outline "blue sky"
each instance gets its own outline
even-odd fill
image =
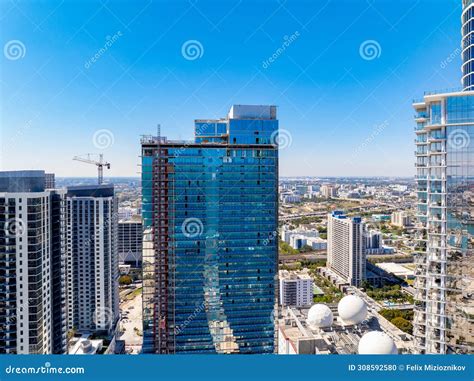
[[[102,153],[113,165],[107,176],[130,176],[139,174],[140,135],[154,133],[158,122],[162,127],[162,135],[178,139],[192,138],[194,118],[224,117],[232,104],[277,104],[281,128],[288,139],[281,151],[280,175],[345,176],[414,175],[414,144],[412,99],[421,97],[426,90],[460,87],[460,28],[461,0],[397,0],[236,1],[4,1],[0,1],[1,84],[1,168],[5,170],[35,168],[54,172],[59,176],[95,176],[95,168],[72,160],[72,156],[88,153]],[[191,44],[191,49],[183,54],[184,44]]]

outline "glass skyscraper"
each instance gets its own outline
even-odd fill
[[[419,251],[415,258],[416,265],[414,334],[416,351],[420,353],[474,353],[474,347],[474,192],[474,92],[470,91],[472,79],[470,44],[471,19],[474,8],[472,1],[463,1],[463,81],[464,89],[457,92],[445,93],[425,93],[424,99],[414,102],[416,127],[415,132],[418,203],[417,207]]]
[[[143,137],[142,142],[142,213],[144,230],[143,253],[143,353],[273,353],[275,340],[274,307],[277,300],[277,231],[278,149],[276,145],[278,130],[275,106],[248,106],[234,105],[226,118],[218,120],[195,120],[195,141],[172,141],[162,137]]]

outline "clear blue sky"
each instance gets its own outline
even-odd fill
[[[0,1],[1,61],[1,169],[37,168],[55,172],[59,176],[95,176],[95,167],[72,161],[72,156],[89,152],[102,153],[112,164],[109,176],[130,176],[139,173],[139,135],[156,132],[156,123],[161,123],[163,136],[183,139],[192,138],[194,118],[224,117],[232,104],[277,104],[281,128],[290,134],[292,143],[281,151],[281,176],[303,175],[328,176],[414,175],[414,144],[412,99],[421,97],[426,90],[460,87],[460,26],[461,0],[430,0],[205,1],[4,1]],[[198,57],[182,55],[182,45],[191,40],[199,41]],[[360,49],[364,42],[369,45],[366,55]],[[376,57],[371,56],[370,43],[375,47]],[[275,53],[273,63],[267,60]],[[108,41],[109,47],[100,51]]]

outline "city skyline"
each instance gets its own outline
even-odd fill
[[[146,3],[117,5],[113,3],[101,5],[51,2],[46,5],[2,3],[3,58],[1,87],[6,100],[2,105],[2,169],[45,169],[59,176],[95,177],[93,167],[72,161],[72,156],[88,152],[102,153],[113,166],[104,176],[139,177],[139,142],[140,134],[156,134],[156,124],[160,123],[162,136],[188,140],[194,119],[220,116],[233,104],[277,104],[283,133],[280,176],[375,176],[388,175],[409,177],[416,174],[412,163],[412,100],[426,90],[459,86],[460,48],[459,37],[460,1],[447,2],[399,2],[396,6],[380,2],[350,2],[307,4],[230,2],[216,6],[209,2]],[[419,22],[420,13],[431,20],[428,27]]]
[[[474,0],[418,1],[401,0],[396,5],[383,0],[271,1],[240,0],[226,3],[209,0],[75,3],[57,0],[42,3],[10,1],[0,4],[2,31],[0,134],[0,284],[0,354],[159,354],[274,354],[351,355],[474,354]]]

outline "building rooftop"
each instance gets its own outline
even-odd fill
[[[102,349],[103,345],[103,340],[92,340],[88,338],[88,333],[79,338],[75,338],[71,339],[69,352],[67,353],[76,355],[87,354],[96,354]]]
[[[24,192],[43,192],[45,189],[45,172],[42,170],[21,170],[17,171],[0,171],[0,192],[9,192],[13,193]]]
[[[407,335],[394,326],[389,323],[374,311],[369,311],[367,318],[361,324],[355,325],[350,325],[344,324],[339,316],[337,305],[333,304],[327,304],[334,317],[334,321],[331,327],[312,327],[307,323],[309,308],[299,308],[289,307],[283,311],[282,315],[279,321],[279,335],[286,341],[287,349],[291,347],[294,352],[301,354],[354,354],[358,353],[358,345],[361,339],[366,333],[376,331],[383,332],[391,338],[401,353],[409,353],[410,343]],[[282,347],[279,352],[281,354],[286,351]],[[280,338],[279,342],[284,342]]]
[[[114,194],[114,184],[103,184],[101,185],[91,185],[75,186],[71,186],[67,187],[67,195],[74,197],[112,197]]]
[[[228,114],[228,119],[253,119],[276,120],[276,106],[268,105],[233,105],[230,110]]]
[[[305,271],[296,271],[280,270],[279,273],[279,279],[282,280],[296,280],[300,279],[307,280],[312,280],[312,277]]]
[[[385,271],[389,273],[391,273],[398,276],[414,276],[414,271],[409,269],[406,267],[397,263],[389,262],[386,262],[382,263],[377,263],[377,266],[381,268]]]

